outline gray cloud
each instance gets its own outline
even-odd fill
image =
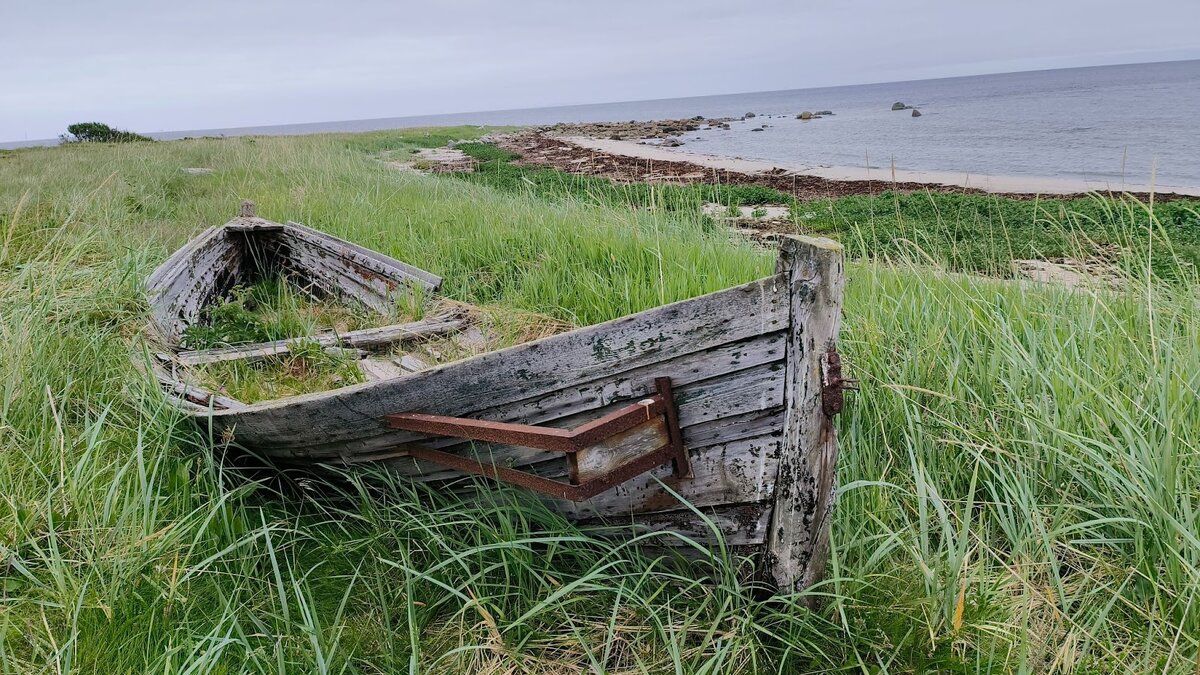
[[[763,0],[750,4],[725,1],[656,2],[616,0],[590,4],[562,1],[402,3],[360,0],[339,2],[218,0],[177,5],[139,0],[112,0],[102,5],[76,0],[50,0],[0,9],[0,30],[5,37],[0,76],[0,141],[52,137],[76,120],[97,119],[140,131],[211,128],[382,117],[834,85],[1052,67],[1200,57],[1193,27],[1200,24],[1200,4],[1192,0],[1161,0],[1139,3],[1111,0],[1009,0],[1001,4],[955,0],[850,0],[810,3]]]

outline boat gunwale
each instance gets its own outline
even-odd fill
[[[291,405],[335,398],[340,395],[356,394],[377,387],[393,385],[400,382],[427,377],[451,368],[485,359],[500,358],[498,355],[525,349],[535,349],[546,342],[558,339],[585,331],[600,330],[631,321],[646,313],[680,306],[723,293],[760,287],[770,282],[782,284],[786,275],[775,273],[752,281],[669,303],[659,305],[599,323],[579,327],[569,331],[479,354],[419,371],[377,381],[360,383],[338,388],[261,401],[234,409],[214,409],[210,411],[191,413],[196,416],[211,417],[235,417],[240,414],[270,411]]]

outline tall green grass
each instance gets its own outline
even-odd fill
[[[180,421],[131,362],[147,319],[139,282],[168,252],[205,226],[226,220],[241,197],[255,199],[266,217],[303,221],[444,274],[451,296],[589,323],[754,278],[771,269],[772,253],[735,242],[694,217],[545,201],[456,180],[395,174],[352,144],[377,141],[337,136],[185,142],[23,151],[0,157],[0,582],[0,667],[6,672],[783,672],[1195,672],[1200,625],[1200,481],[1200,315],[1193,269],[1173,263],[1170,233],[1144,206],[1109,202],[1123,228],[1144,237],[1120,290],[1050,288],[952,274],[953,261],[913,247],[890,262],[850,265],[842,353],[863,387],[838,420],[842,455],[831,568],[815,613],[797,596],[763,599],[737,552],[720,549],[690,561],[659,557],[631,542],[582,531],[519,493],[500,491],[473,503],[381,476],[278,476],[246,458],[215,457],[200,432]],[[184,166],[212,166],[212,175],[182,175]]]
[[[1122,265],[1140,264],[1148,238],[1147,221],[1138,204],[1128,200],[1085,197],[1014,199],[991,195],[947,193],[934,191],[902,193],[880,189],[879,194],[801,201],[789,194],[761,185],[615,183],[601,176],[571,174],[555,169],[513,163],[520,156],[486,143],[465,143],[457,146],[481,161],[478,170],[460,178],[509,192],[536,196],[551,201],[579,201],[611,207],[643,209],[695,217],[705,203],[726,204],[735,215],[737,206],[775,204],[789,206],[791,228],[841,238],[850,257],[903,261],[918,253],[954,270],[1006,276],[1012,276],[1011,261],[1084,256]],[[1158,204],[1155,209],[1155,227],[1168,233],[1175,255],[1155,259],[1158,274],[1176,275],[1181,261],[1188,269],[1200,265],[1200,200],[1188,197]]]

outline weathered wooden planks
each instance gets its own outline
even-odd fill
[[[593,533],[606,536],[627,536],[631,532],[641,535],[638,540],[648,545],[683,547],[699,544],[710,547],[716,545],[719,536],[727,546],[746,546],[762,544],[766,538],[771,511],[770,503],[759,502],[744,504],[728,504],[697,509],[712,523],[712,528],[692,510],[685,508],[647,514],[640,514],[621,523],[621,519],[613,517],[599,518],[585,523]]]
[[[154,373],[164,391],[182,406],[190,412],[205,414],[211,409],[234,409],[244,407],[244,403],[231,398],[212,393],[202,388],[177,379],[160,367],[154,366]]]
[[[699,449],[690,456],[700,469],[695,479],[667,482],[692,503],[707,505],[760,500],[770,496],[774,481],[779,442],[777,436],[782,422],[784,335],[770,319],[754,324],[753,331],[764,328],[776,330],[705,350],[662,360],[623,372],[608,372],[587,383],[554,382],[557,388],[549,394],[487,409],[475,417],[491,420],[520,419],[524,422],[572,427],[610,412],[612,408],[650,393],[654,374],[665,373],[678,383],[675,391],[686,447]],[[325,455],[375,461],[388,459],[392,469],[416,480],[448,480],[457,473],[410,458],[396,457],[405,453],[402,439],[428,441],[415,434],[374,437],[367,442],[325,444]],[[680,504],[650,474],[573,508],[562,507],[580,517],[678,508]],[[434,441],[429,445],[516,468],[549,461],[558,468],[538,472],[560,477],[567,472],[562,456],[527,448],[462,443],[456,440]],[[475,405],[494,402],[494,397],[484,394],[471,398]],[[757,293],[753,296],[770,306],[770,294]],[[671,481],[669,467],[653,474]],[[364,454],[371,448],[386,448],[377,454]],[[311,454],[324,454],[309,448]]]
[[[561,453],[390,430],[382,423],[385,414],[412,412],[572,429],[653,392],[654,377],[670,376],[693,475],[678,478],[667,464],[580,503],[552,502],[572,519],[595,524],[628,518],[639,531],[673,531],[710,546],[721,536],[727,544],[762,547],[771,578],[784,590],[801,589],[820,579],[827,556],[837,448],[830,419],[822,410],[822,355],[837,339],[843,277],[840,247],[827,240],[784,238],[777,274],[756,282],[531,343],[412,373],[380,369],[378,382],[248,406],[231,401],[229,410],[209,410],[193,401],[210,394],[164,383],[186,409],[216,434],[281,461],[301,463],[382,461],[395,473],[457,491],[476,484],[459,472],[405,455],[418,445],[558,479],[567,476],[567,460]],[[243,276],[270,264],[309,282],[321,293],[339,293],[386,312],[396,292],[412,285],[433,290],[441,280],[394,260],[302,226],[242,217],[177,253],[154,278],[176,296],[155,306],[168,322],[185,325],[234,275],[220,266],[236,260]],[[664,425],[652,420],[581,452],[578,468],[585,479],[622,465],[663,442]],[[259,358],[287,351],[286,342],[178,355],[184,365],[232,359]],[[397,339],[388,328],[371,335],[341,335],[336,343],[354,348]],[[717,529],[713,531],[688,505],[703,511]]]
[[[687,393],[688,385],[717,376],[728,377],[743,370],[767,364],[783,362],[785,334],[781,331],[756,336],[725,345],[649,364],[626,371],[601,375],[590,381],[578,381],[558,389],[499,405],[490,400],[482,399],[477,402],[482,408],[461,414],[483,419],[563,426],[575,425],[599,416],[628,401],[652,394],[652,380],[663,373],[672,378],[673,386]],[[382,449],[393,449],[400,443],[422,439],[417,434],[390,435],[386,438],[365,438],[351,444],[310,445],[307,452],[313,456],[350,456],[367,454]],[[689,398],[696,399],[696,394],[688,394]]]
[[[769,364],[743,371],[728,377],[714,378],[679,387],[676,391],[687,396],[687,401],[679,405],[679,415],[685,447],[694,448],[778,431],[783,401],[782,396],[783,369]],[[409,441],[397,444],[382,452],[352,456],[351,461],[375,461],[406,456],[406,444],[414,440],[420,445],[477,457],[517,468],[537,463],[558,460],[560,455],[542,450],[508,445],[463,442],[456,439],[427,439],[414,434],[407,437]],[[442,480],[451,476],[443,468],[406,459],[393,462],[394,471],[422,480]],[[601,416],[627,403],[623,401],[602,407],[588,409],[552,420],[545,426],[570,427]],[[713,438],[713,426],[725,420],[733,420],[741,424],[729,424],[720,438]],[[763,387],[777,387],[778,397],[763,398],[760,394]],[[709,405],[715,398],[731,402],[726,406]]]
[[[790,307],[785,294],[785,276],[774,276],[759,281],[586,328],[387,381],[353,386],[335,391],[254,405],[229,416],[219,411],[213,415],[213,426],[232,431],[239,442],[271,454],[290,453],[318,444],[344,444],[349,455],[364,449],[363,440],[389,436],[379,423],[384,415],[396,412],[428,412],[459,417],[484,403],[497,405],[567,389],[577,383],[611,377],[618,380],[621,373],[785,328]],[[655,375],[676,378],[677,372],[662,372]]]
[[[384,276],[396,278],[398,270],[404,277],[419,281],[427,291],[437,291],[441,285],[443,278],[378,252],[338,238],[289,220],[286,224],[286,230],[291,238],[303,241],[317,249],[323,250],[327,253],[352,262],[356,265]]]
[[[776,585],[785,590],[801,590],[820,580],[827,562],[830,521],[834,499],[837,451],[836,432],[821,403],[823,354],[836,344],[840,323],[844,275],[841,245],[828,239],[783,238],[777,271],[788,276],[791,289],[791,321],[788,344],[783,448],[778,468],[774,506],[768,542],[768,563]]]
[[[166,340],[177,345],[187,327],[201,320],[204,309],[222,297],[233,286],[272,272],[284,272],[311,284],[319,293],[349,297],[376,311],[390,312],[399,294],[411,293],[415,287],[429,293],[440,287],[441,278],[395,259],[296,223],[280,224],[252,216],[239,216],[223,226],[207,229],[170,257],[147,278],[147,289],[155,322]]]
[[[613,436],[580,451],[576,455],[576,465],[579,482],[585,482],[603,475],[645,454],[670,444],[670,435],[663,415],[656,415],[640,425],[624,432]]]
[[[153,317],[163,337],[172,342],[178,342],[188,326],[198,321],[204,308],[241,279],[243,274],[243,249],[221,228],[210,228],[164,262],[146,281]]]
[[[419,287],[428,292],[436,291],[441,285],[441,278],[395,259],[294,222],[287,222],[282,236],[288,252],[287,260],[298,265],[311,278],[382,313],[389,312],[398,294],[411,292],[411,286]]]
[[[690,478],[679,478],[673,475],[670,466],[664,466],[624,483],[610,491],[579,503],[562,503],[559,508],[577,518],[627,514],[649,513],[685,507],[663,484],[694,506],[712,506],[760,501],[769,498],[773,492],[781,438],[777,435],[769,435],[688,450],[693,473]]]

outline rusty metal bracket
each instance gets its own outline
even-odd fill
[[[425,447],[415,446],[408,451],[409,456],[469,473],[516,485],[556,498],[579,502],[587,499],[671,461],[676,476],[683,477],[690,475],[689,459],[683,442],[669,377],[655,379],[656,394],[571,430],[538,426],[408,412],[387,415],[384,420],[390,428],[434,435],[521,446],[565,453],[568,461],[569,484],[527,472],[483,463],[466,457]],[[608,439],[641,426],[658,422],[665,426],[664,444],[592,477],[580,479],[579,454]]]
[[[831,417],[840,413],[844,406],[844,391],[849,390],[858,390],[857,380],[843,378],[840,355],[835,347],[831,345],[822,356],[821,365],[823,385],[821,394],[823,411],[826,416]]]

